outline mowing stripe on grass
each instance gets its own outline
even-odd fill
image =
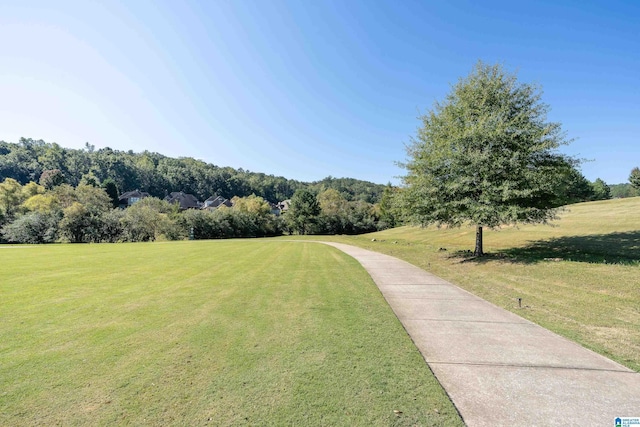
[[[462,425],[458,415],[423,360],[365,271],[351,258],[332,248],[315,244],[240,240],[224,241],[97,245],[49,245],[0,252],[3,275],[0,292],[0,424],[5,425],[319,425]]]

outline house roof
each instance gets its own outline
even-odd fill
[[[163,199],[170,203],[175,203],[179,204],[180,209],[185,209],[196,208],[200,207],[200,203],[198,199],[194,195],[182,192],[172,192]]]
[[[216,197],[213,196],[209,198],[204,202],[205,207],[216,208],[222,205],[224,205],[228,207],[232,207],[232,202],[229,200],[225,198],[220,196],[216,196]]]
[[[119,200],[120,201],[126,202],[128,199],[133,198],[140,198],[150,197],[149,193],[145,192],[142,192],[136,189],[136,190],[126,192],[120,195]]]

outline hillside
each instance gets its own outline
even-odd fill
[[[328,177],[320,181],[309,183],[263,173],[218,166],[191,158],[174,158],[146,151],[141,153],[118,151],[107,147],[97,150],[87,143],[84,149],[67,149],[57,144],[22,137],[18,143],[0,141],[0,183],[6,178],[12,178],[24,185],[30,181],[38,182],[44,170],[61,170],[64,182],[75,187],[84,180],[91,179],[100,182],[111,179],[115,182],[120,193],[138,189],[160,198],[170,193],[181,191],[192,194],[202,201],[213,195],[218,195],[229,199],[235,196],[245,197],[255,194],[273,203],[290,198],[297,189],[307,188],[316,194],[330,188],[337,189],[347,201],[359,200],[376,204],[380,199],[385,186],[357,179]]]

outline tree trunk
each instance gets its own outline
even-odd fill
[[[483,231],[482,226],[477,226],[476,231],[476,242],[475,247],[474,256],[482,256],[484,255],[483,248]]]

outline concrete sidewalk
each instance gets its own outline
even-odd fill
[[[396,258],[344,244],[322,242],[339,249],[358,260],[369,273],[459,411],[468,426],[614,426],[615,417],[640,417],[640,374],[553,333],[533,323],[477,297],[438,277]]]

